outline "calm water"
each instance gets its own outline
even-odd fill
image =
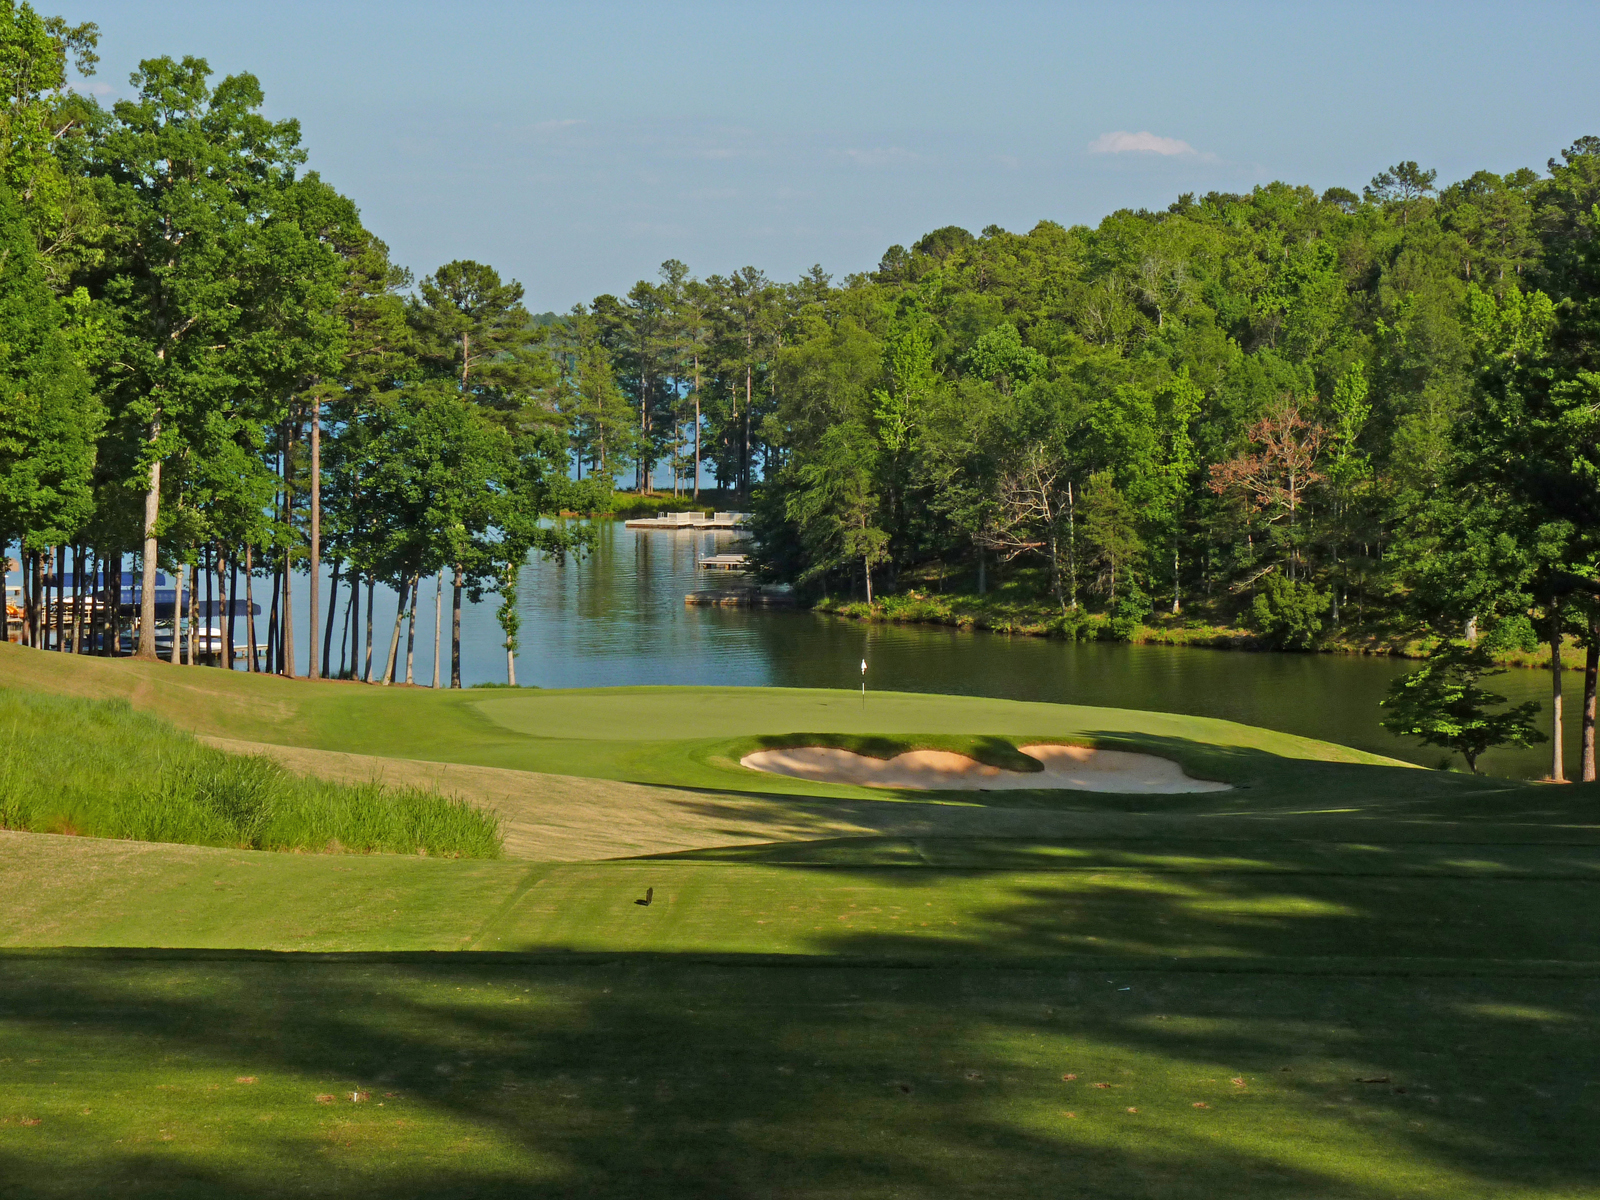
[[[804,613],[685,607],[684,594],[725,581],[723,573],[696,570],[696,557],[737,548],[737,534],[630,530],[608,520],[597,524],[598,549],[582,562],[533,562],[523,571],[518,682],[543,687],[692,684],[858,687],[860,659],[869,660],[868,687],[1142,708],[1213,716],[1312,736],[1435,766],[1441,753],[1392,739],[1378,726],[1379,704],[1391,679],[1414,666],[1401,660],[1323,655],[1266,654],[1098,643],[1078,644],[939,628],[872,625]],[[505,682],[505,659],[492,596],[463,614],[463,682]],[[1499,678],[1494,687],[1515,700],[1540,699],[1548,731],[1548,672],[1518,669]],[[1538,776],[1548,772],[1548,748],[1486,755],[1483,769],[1502,775]],[[432,673],[433,585],[423,583],[415,664],[419,681],[427,683]],[[1566,674],[1568,772],[1576,770],[1581,676]],[[376,659],[386,651],[394,613],[394,595],[378,590]],[[297,579],[299,607],[305,604],[305,580]]]

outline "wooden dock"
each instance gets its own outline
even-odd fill
[[[703,557],[698,560],[698,568],[706,570],[743,571],[748,567],[748,555],[743,553],[725,553]]]
[[[740,529],[746,524],[749,514],[737,512],[719,512],[708,514],[703,511],[666,513],[658,517],[625,520],[625,527],[631,529],[682,530],[697,530]]]
[[[785,609],[795,607],[794,595],[787,588],[753,587],[715,589],[688,593],[685,598],[686,606],[695,607],[702,606],[721,607]]]

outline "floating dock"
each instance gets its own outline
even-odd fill
[[[708,570],[741,571],[746,569],[748,562],[748,555],[741,553],[725,553],[703,557],[698,560],[698,568]]]
[[[750,608],[791,608],[795,606],[795,600],[791,591],[786,588],[751,586],[752,587],[716,589],[688,593],[685,598],[686,606],[695,607],[700,606]]]
[[[724,512],[708,513],[696,511],[668,513],[658,517],[625,520],[625,527],[632,529],[683,530],[734,529],[744,527],[750,514],[735,512]]]

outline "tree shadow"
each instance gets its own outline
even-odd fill
[[[1587,1187],[1593,1152],[1579,1136],[1589,1115],[1555,1065],[1594,1048],[1582,1022],[1557,1023],[1535,1046],[1521,1029],[1515,1065],[1493,1047],[1520,1018],[1499,1016],[1529,1005],[1528,984],[1449,980],[1283,987],[1258,977],[1117,975],[1071,972],[706,965],[623,955],[562,968],[518,960],[374,961],[374,956],[209,955],[200,961],[36,960],[7,974],[8,1022],[38,1054],[124,1058],[134,1071],[37,1088],[41,1127],[7,1129],[0,1164],[10,1194],[508,1196],[1384,1196],[1408,1195],[1416,1178],[1441,1177],[1480,1195],[1501,1187]],[[138,1103],[165,1087],[148,1116],[117,1127],[121,1147],[66,1111],[102,1088],[85,1107]],[[1475,1054],[1492,1076],[1464,1097],[1441,1077],[1440,1055]],[[1538,1011],[1571,1016],[1594,996],[1590,983],[1539,988]],[[1452,1024],[1451,1044],[1403,1035],[1419,1004]],[[1272,1116],[1313,1118],[1325,1104],[1339,1111],[1320,1128],[1272,1134]],[[241,1069],[267,1088],[217,1116]],[[264,1138],[255,1110],[275,1117]],[[1375,1170],[1361,1154],[1388,1156]]]
[[[2,1120],[30,1112],[41,1126],[0,1126],[0,1175],[18,1198],[79,1194],[485,1196],[1406,1196],[1429,1188],[1467,1196],[1534,1189],[1577,1194],[1594,1181],[1596,1097],[1585,1076],[1600,1039],[1589,1016],[1600,993],[1592,912],[1595,855],[1551,863],[1547,848],[1407,846],[1069,844],[1070,867],[1043,870],[1050,848],[963,843],[921,847],[918,869],[867,863],[793,866],[797,878],[825,871],[846,883],[870,879],[914,895],[978,882],[950,902],[971,919],[960,935],[924,935],[832,924],[811,942],[816,957],[619,953],[577,955],[534,943],[515,954],[15,953],[0,957]],[[78,1108],[113,1112],[113,1138]]]

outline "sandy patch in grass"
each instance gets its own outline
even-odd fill
[[[1153,755],[1066,745],[1027,745],[1019,750],[1045,764],[1041,772],[1017,772],[991,766],[951,751],[913,750],[888,759],[879,759],[836,748],[804,747],[758,751],[743,757],[740,764],[751,769],[814,781],[912,790],[1076,790],[1122,793],[1191,793],[1230,790],[1230,785],[1188,777],[1178,763]]]

